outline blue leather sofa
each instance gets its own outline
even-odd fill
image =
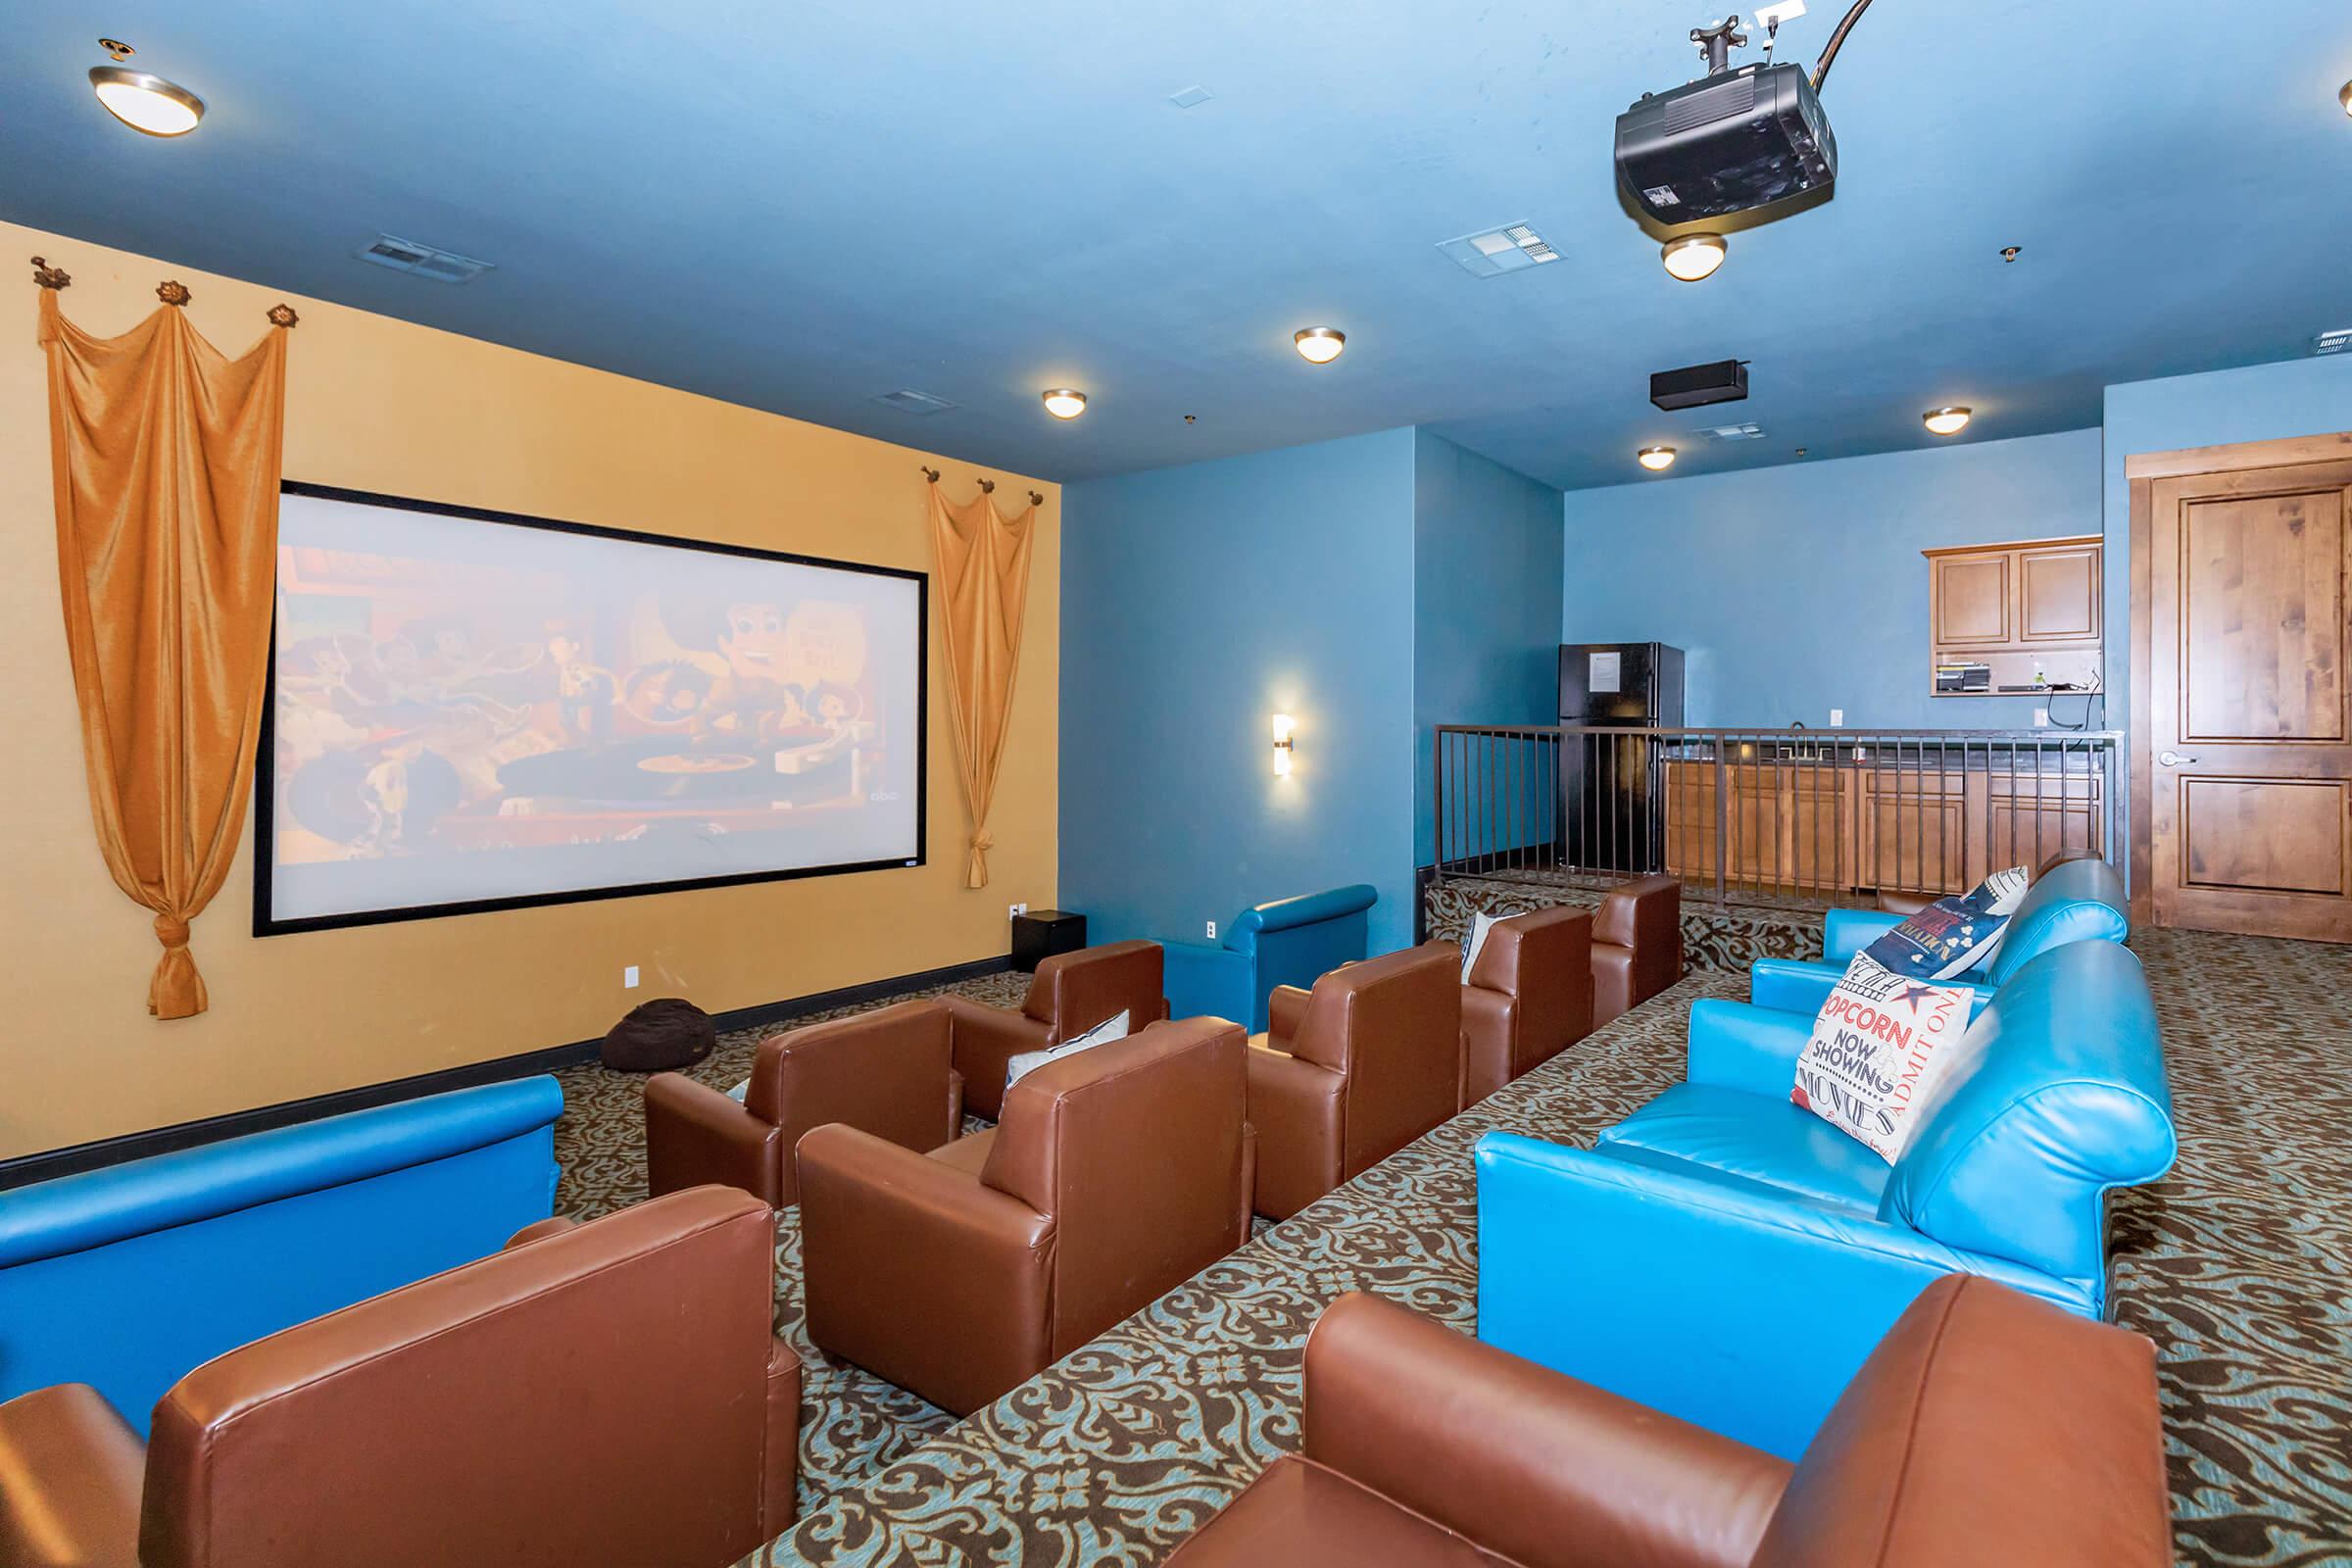
[[[442,1094],[233,1139],[0,1193],[0,1400],[58,1383],[89,1382],[143,1435],[156,1399],[192,1368],[248,1342],[498,1250],[516,1229],[550,1215],[557,1173],[552,1128],[564,1105],[557,1080],[543,1076]]]
[[[1315,979],[1344,963],[1367,957],[1368,911],[1377,901],[1376,888],[1356,884],[1258,905],[1244,911],[1225,929],[1221,948],[1175,942],[1164,943],[1164,988],[1172,1018],[1210,1015],[1245,1023],[1253,1034],[1267,1029],[1267,996],[1277,986],[1290,985],[1311,990]]]
[[[1978,1274],[2095,1319],[2106,1308],[2105,1193],[2160,1177],[2177,1148],[2153,1005],[2136,958],[2120,945],[2089,941],[2057,948],[2023,966],[1990,1000],[1893,1166],[1788,1099],[1809,1018],[1722,1001],[1693,1007],[1686,1080],[1605,1133],[1591,1152],[1490,1132],[1477,1144],[1480,1338],[1501,1348],[1787,1458],[1797,1456],[1863,1357],[1918,1293],[1946,1272]]]
[[[1989,964],[1969,971],[1947,983],[1977,987],[1971,1013],[1981,1012],[1992,993],[2034,958],[2056,947],[2081,940],[2122,944],[2130,935],[2129,903],[2123,881],[2114,867],[2103,860],[2084,858],[2060,861],[2037,878],[2020,903]],[[1901,922],[1902,916],[1874,910],[1831,909],[1824,920],[1824,958],[1820,960],[1760,959],[1751,965],[1750,1001],[1757,1005],[1816,1015],[1853,956]]]

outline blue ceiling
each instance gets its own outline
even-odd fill
[[[971,3],[668,5],[432,0],[350,9],[267,0],[26,7],[0,34],[0,217],[761,408],[1053,478],[1075,478],[1419,422],[1556,486],[1637,479],[1633,449],[1662,440],[1685,450],[1676,474],[1924,446],[1922,409],[1971,403],[1980,440],[2097,423],[2105,383],[2300,356],[2320,329],[2352,324],[2352,125],[2335,101],[2352,69],[2352,15],[2340,1],[1881,0],[1856,26],[1824,92],[1843,158],[1834,202],[1734,237],[1729,264],[1706,284],[1676,284],[1613,192],[1611,120],[1635,95],[1688,78],[1699,0],[1468,5]],[[85,87],[104,32],[210,102],[198,133],[157,142],[115,125]],[[1747,403],[1672,416],[1647,406],[1646,371],[1731,356],[1752,362]],[[1551,266],[1477,280],[1434,248],[1453,235],[1530,220],[1563,255]],[[439,285],[353,260],[379,230],[496,262],[470,285]],[[1347,356],[1318,369],[1291,352],[1291,331],[1317,322],[1347,329]],[[1843,0],[1784,28],[1785,58],[1811,61]],[[1703,449],[1691,430],[1738,417],[1765,425],[1767,440]],[[1049,419],[1037,392],[1066,382],[1094,400],[1074,424]],[[953,400],[953,412],[913,417],[872,400],[902,387]],[[1186,110],[1168,96],[1197,84],[1214,96]]]

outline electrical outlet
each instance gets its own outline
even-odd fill
[[[623,989],[636,989],[640,983],[640,970],[638,965],[628,965],[623,968]]]
[[[1208,940],[1215,940],[1217,936],[1217,926],[1215,920],[1205,921],[1205,935]]]
[[[1844,710],[1834,708],[1830,711],[1829,722],[1832,727],[1842,727],[1844,719]]]
[[[2049,710],[2045,708],[2035,708],[2034,711],[2033,723],[2036,727],[2048,727],[2050,723]]]
[[[1026,902],[1010,904],[1009,908],[1009,915],[1016,918],[1027,914],[1030,906]]]

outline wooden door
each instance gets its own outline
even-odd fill
[[[2148,670],[2144,766],[2151,913],[2157,924],[2343,942],[2352,940],[2352,695],[2346,690],[2352,624],[2347,617],[2347,570],[2352,564],[2352,456],[2340,460],[2155,478],[2146,490]]]

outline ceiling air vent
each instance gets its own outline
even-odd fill
[[[494,264],[413,242],[387,234],[379,234],[373,243],[355,254],[363,261],[445,283],[466,283],[494,268]]]
[[[956,405],[947,400],[912,389],[901,389],[876,396],[876,401],[907,414],[920,416],[937,414],[954,409]]]
[[[1752,421],[1699,429],[1694,433],[1701,439],[1709,443],[1716,443],[1760,440],[1767,434],[1759,424]]]
[[[1488,277],[1559,260],[1557,252],[1524,222],[1441,242],[1438,248],[1474,276]]]
[[[2323,332],[2315,339],[2315,353],[2319,355],[2332,355],[2352,350],[2352,326]]]

